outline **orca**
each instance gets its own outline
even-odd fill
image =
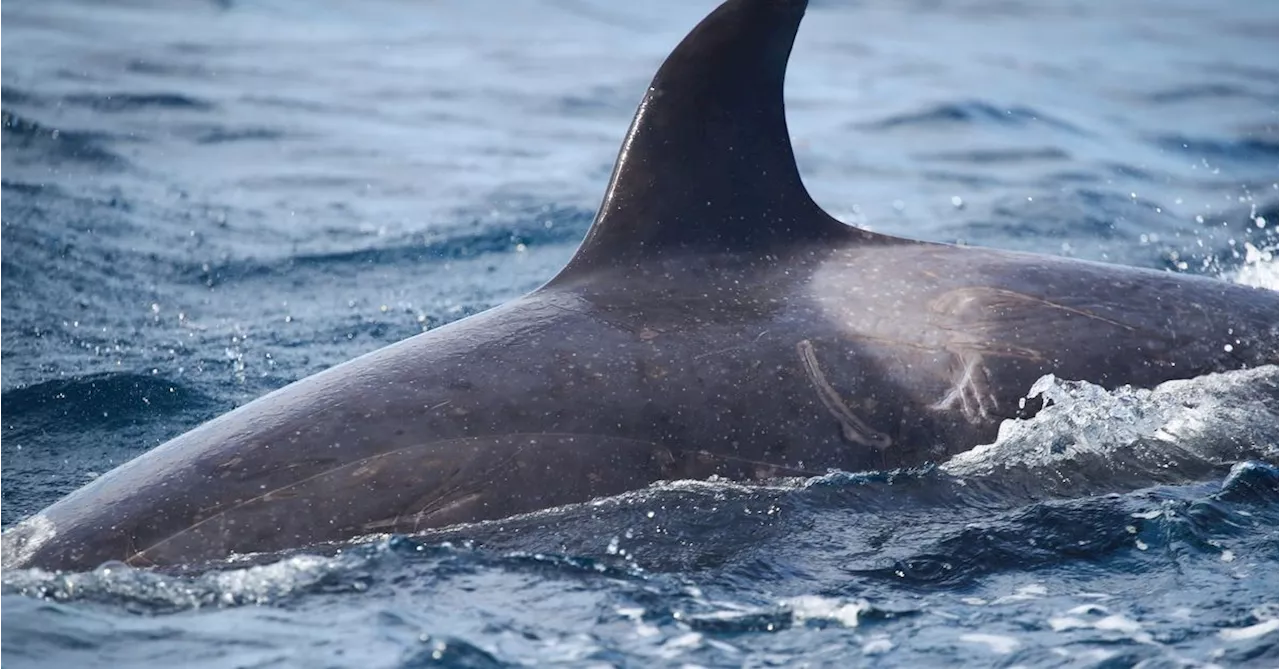
[[[721,477],[739,482],[922,465],[993,440],[1002,421],[1030,413],[1024,394],[1045,373],[1104,386],[1143,386],[1220,371],[1277,363],[1278,294],[1207,278],[1044,256],[916,241],[860,230],[830,217],[809,197],[796,166],[784,112],[783,79],[805,0],[728,0],[692,30],[662,65],[640,103],[595,221],[564,271],[530,295],[373,352],[277,390],[188,432],[111,471],[18,525],[3,536],[3,566],[79,571],[112,560],[143,567],[205,562],[237,554],[279,551],[382,533],[405,533],[493,519],[635,490],[661,480]]]

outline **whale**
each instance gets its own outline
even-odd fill
[[[528,295],[349,361],[269,393],[136,457],[11,528],[3,536],[3,567],[85,571],[115,560],[138,568],[201,563],[395,533],[407,534],[507,517],[641,489],[661,480],[718,478],[746,482],[927,465],[993,440],[1002,422],[1029,416],[1039,408],[1025,394],[1044,374],[1114,387],[1151,387],[1169,380],[1277,363],[1278,293],[1205,277],[977,247],[962,247],[880,234],[839,222],[814,202],[801,180],[787,127],[782,85],[805,0],[728,0],[692,29],[658,69],[627,132],[596,218],[563,271]]]

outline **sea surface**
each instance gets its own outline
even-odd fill
[[[11,0],[3,6],[0,432],[2,523],[8,526],[139,453],[268,391],[373,349],[483,310],[538,287],[567,260],[590,223],[634,108],[662,57],[715,3],[708,0],[370,0],[348,3],[289,0]],[[1276,667],[1278,651],[1277,370],[1274,366],[1116,392],[1049,377],[1037,387],[1055,402],[1031,421],[1006,424],[998,441],[921,470],[849,472],[751,487],[724,481],[683,481],[504,521],[322,550],[239,559],[206,571],[151,572],[110,565],[79,575],[9,569],[0,578],[0,639],[5,667],[925,667]],[[802,26],[787,84],[788,115],[803,176],[818,202],[844,221],[903,236],[1058,254],[1277,287],[1277,4],[1258,1],[919,0],[815,3]]]

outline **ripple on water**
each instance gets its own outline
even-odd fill
[[[102,170],[119,170],[132,168],[129,161],[105,146],[108,136],[102,133],[54,128],[5,109],[0,115],[0,121],[3,127],[3,146],[6,153],[6,165],[77,165]]]
[[[81,93],[68,95],[61,99],[67,104],[84,107],[98,112],[109,113],[118,113],[135,112],[146,113],[155,110],[168,110],[202,112],[216,110],[216,104],[193,96],[170,92],[99,92],[97,93]]]
[[[947,129],[953,126],[975,126],[990,125],[1006,127],[1050,129],[1080,135],[1085,133],[1072,124],[1056,118],[1051,114],[1023,105],[1003,105],[980,100],[965,100],[941,103],[921,110],[898,113],[875,121],[860,123],[860,127],[877,130]]]
[[[1194,160],[1204,160],[1215,164],[1224,162],[1251,163],[1274,163],[1280,147],[1274,137],[1203,138],[1176,134],[1153,137],[1151,141],[1157,146],[1165,150],[1183,155]]]
[[[0,413],[24,416],[23,424],[31,423],[26,429],[42,431],[77,431],[97,427],[109,427],[122,422],[127,423],[144,418],[154,420],[162,415],[205,407],[212,402],[210,398],[184,383],[158,376],[123,373],[104,373],[65,379],[55,379],[35,384],[6,389],[0,397]],[[20,433],[9,432],[16,437]]]

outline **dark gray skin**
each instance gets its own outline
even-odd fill
[[[113,559],[140,566],[186,563],[392,532],[402,533],[503,517],[637,489],[659,480],[719,476],[741,481],[924,464],[994,439],[1000,421],[1019,416],[1029,386],[1045,373],[1102,384],[1150,387],[1166,380],[1277,362],[1278,294],[1202,278],[1040,256],[918,242],[870,233],[834,221],[809,198],[797,174],[781,101],[785,66],[805,3],[798,0],[730,0],[695,28],[662,66],[636,116],[597,219],[570,265],[548,285],[512,303],[395,344],[283,388],[154,449],[46,509],[4,536],[4,566],[83,570]]]

